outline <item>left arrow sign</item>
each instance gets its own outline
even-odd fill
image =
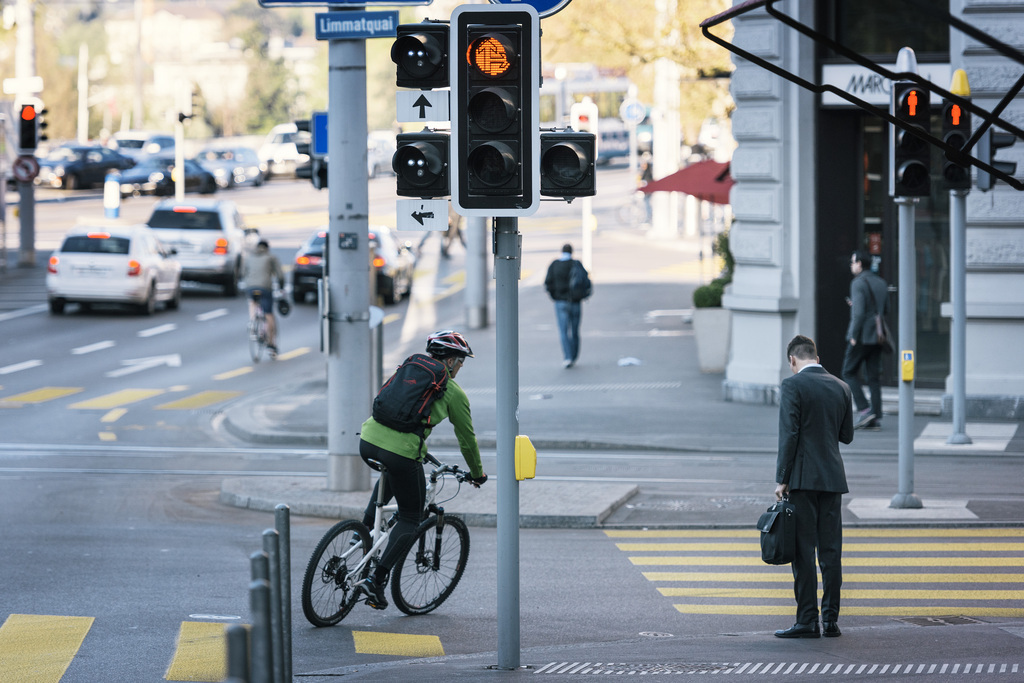
[[[130,359],[122,361],[122,368],[104,373],[109,377],[118,377],[153,368],[165,365],[169,367],[181,367],[181,358],[179,354],[169,354],[171,355],[158,356],[136,359]]]

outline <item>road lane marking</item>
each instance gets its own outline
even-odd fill
[[[177,329],[177,325],[172,323],[165,324],[139,331],[136,333],[138,337],[146,338],[170,332]]]
[[[5,679],[25,683],[58,683],[78,651],[95,619],[87,617],[11,614],[0,628],[0,669]]]
[[[48,308],[48,304],[39,304],[36,305],[17,310],[7,312],[0,314],[0,322],[33,314],[45,312]]]
[[[978,543],[843,543],[843,553],[862,552],[987,552],[1003,551],[1024,552],[1024,543],[976,542]],[[617,543],[618,549],[626,551],[698,551],[702,552],[713,551],[748,551],[760,554],[760,544],[726,543]]]
[[[354,631],[352,633],[355,646],[355,652],[365,654],[392,655],[414,657],[426,657],[443,656],[444,652],[440,639],[436,636]]]
[[[1024,590],[962,590],[910,589],[851,589],[843,587],[842,600],[932,600],[936,601],[957,600],[1024,600]],[[657,590],[667,597],[687,597],[731,599],[736,598],[793,599],[794,593],[792,588],[778,588],[682,587],[662,587]],[[957,607],[947,607],[946,609],[960,609]],[[844,583],[849,579],[844,575]],[[817,596],[821,597],[820,589]]]
[[[117,437],[115,433],[111,432],[99,432],[98,435],[99,439],[104,442],[109,442],[116,441]]]
[[[92,344],[75,348],[70,351],[74,355],[82,355],[109,348],[116,346],[116,342],[111,340],[107,340]]]
[[[841,616],[890,616],[894,617],[923,616],[947,617],[954,613],[959,616],[1024,617],[1024,608],[971,607],[957,606],[929,606],[917,605],[901,606],[897,605],[855,606],[843,604],[841,610]],[[724,604],[676,604],[672,606],[683,614],[754,616],[793,616],[794,604],[773,606],[774,605]],[[793,593],[789,590],[789,601],[793,602]]]
[[[989,529],[967,528],[903,528],[883,529],[843,528],[843,538],[858,537],[876,538],[965,537],[1024,537],[1024,528],[1001,528]],[[689,538],[712,537],[758,537],[760,532],[755,529],[749,530],[712,530],[605,530],[606,537],[615,538]]]
[[[127,413],[127,409],[121,408],[112,409],[101,418],[101,422],[108,423],[115,422],[125,415]]]
[[[757,566],[766,568],[758,551],[758,555],[738,556],[637,556],[628,558],[636,566]],[[888,557],[878,557],[842,558],[843,567],[919,567],[923,566],[936,567],[948,567],[952,565],[950,557]],[[1023,561],[1018,557],[957,557],[954,565],[977,567],[1020,567]]]
[[[843,585],[851,583],[922,583],[926,584],[945,583],[1024,583],[1024,573],[856,573],[848,572],[843,575]],[[644,577],[653,582],[748,582],[755,583],[776,582],[793,583],[792,571],[786,566],[783,570],[763,573],[755,572],[643,572]]]
[[[232,370],[212,376],[214,380],[222,380],[229,379],[253,372],[255,367],[251,366],[246,366]]]
[[[170,354],[166,355],[134,359],[129,359],[121,361],[122,368],[106,372],[105,376],[114,378],[162,366],[175,367],[181,367],[181,358],[180,354]]]
[[[42,365],[44,361],[35,359],[2,367],[0,367],[0,375],[10,374]]]
[[[180,627],[175,654],[164,678],[170,681],[192,681],[215,682],[224,680],[227,675],[227,650],[225,633],[226,623],[183,621]]]
[[[0,399],[0,403],[27,403],[36,404],[60,398],[80,392],[84,390],[83,388],[71,387],[44,387],[38,389],[7,397]]]
[[[302,347],[280,354],[276,357],[278,361],[289,360],[307,354],[312,350],[308,347]]]
[[[195,316],[195,320],[202,322],[211,320],[228,315],[229,313],[228,309],[224,308],[219,308]]]
[[[202,392],[170,402],[154,406],[158,410],[188,410],[201,408],[228,400],[237,397],[243,393],[239,391],[211,391]]]
[[[145,400],[166,393],[161,389],[126,389],[69,405],[73,409],[111,409]]]

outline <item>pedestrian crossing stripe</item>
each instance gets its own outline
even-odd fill
[[[174,401],[157,405],[154,409],[161,410],[189,410],[202,408],[234,398],[242,394],[240,391],[203,391],[188,397],[185,397]]]
[[[21,683],[58,683],[63,676],[82,644],[94,620],[90,617],[10,614],[0,628],[0,673],[4,679]]]
[[[71,387],[44,387],[34,390],[10,396],[0,399],[0,404],[37,404],[71,395],[83,391],[83,388]]]
[[[904,676],[974,674],[1010,674],[1015,681],[1019,672],[1024,669],[1020,663],[999,662],[937,663],[882,663],[785,662],[781,663],[749,662],[722,663],[716,662],[698,662],[638,663],[566,662],[550,662],[538,668],[533,674],[579,675],[658,675],[703,674],[779,676],[820,674],[870,676],[887,676],[888,681],[897,674]]]
[[[71,404],[68,408],[77,409],[111,409],[145,400],[165,393],[164,389],[124,389],[119,391]]]
[[[844,530],[842,614],[868,616],[980,616],[1024,618],[1024,542],[1014,541],[1024,537],[1024,528],[973,528],[881,529],[857,528]],[[666,597],[685,599],[673,607],[683,614],[790,616],[795,608],[792,587],[772,587],[793,582],[791,567],[762,564],[757,529],[723,530],[607,530],[606,536],[617,540],[616,547],[628,553],[630,562]],[[1005,571],[988,573],[976,571],[980,568],[1006,567]],[[659,567],[695,568],[691,571],[658,571]],[[913,572],[918,567],[937,568],[929,572]]]
[[[356,653],[416,657],[427,657],[444,656],[444,651],[440,640],[437,636],[429,635],[399,634],[392,633],[353,631],[352,634]]]
[[[210,622],[182,621],[175,653],[165,676],[166,681],[191,681],[214,682],[225,680],[227,674],[226,623]]]

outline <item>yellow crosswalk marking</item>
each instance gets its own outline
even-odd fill
[[[864,552],[979,552],[1005,551],[1024,552],[1024,543],[998,543],[994,542],[962,543],[843,543],[843,553]],[[618,543],[619,550],[648,552],[661,551],[698,551],[703,552],[720,550],[725,551],[746,551],[755,553],[760,556],[760,544],[728,543]]]
[[[6,397],[0,400],[0,404],[5,403],[36,404],[60,398],[80,392],[84,390],[83,388],[71,387],[43,387],[38,389]]]
[[[841,611],[841,616],[949,616],[953,615],[966,616],[1016,617],[1024,617],[1024,608],[967,607],[899,606],[850,606],[843,604]],[[684,614],[736,615],[743,616],[792,616],[796,605],[777,606],[767,605],[707,605],[675,604],[675,609]]]
[[[759,552],[753,556],[638,556],[629,558],[630,562],[638,566],[758,566],[769,569],[763,562]],[[951,560],[947,557],[863,557],[843,558],[842,563],[844,567],[891,567],[950,566]],[[958,557],[954,563],[958,566],[987,567],[1019,567],[1024,565],[1024,560],[1018,557]]]
[[[281,353],[277,357],[278,362],[288,360],[308,354],[311,350],[310,347],[301,347],[290,351]]]
[[[87,400],[75,403],[68,406],[73,409],[110,409],[145,400],[166,393],[161,389],[125,389]]]
[[[882,589],[848,589],[844,587],[842,591],[842,600],[871,599],[922,600],[1024,600],[1024,590],[925,590],[903,589],[892,590]],[[682,587],[663,587],[658,589],[662,595],[673,597],[740,598],[793,598],[793,590],[789,588],[774,589],[770,588],[739,588],[717,587],[700,588]]]
[[[239,376],[253,372],[255,368],[252,366],[247,366],[224,372],[213,376],[213,379],[220,380],[230,379]]]
[[[81,646],[94,620],[90,617],[11,614],[0,628],[0,675],[3,679],[20,683],[58,683]]]
[[[226,623],[183,621],[180,628],[176,651],[164,679],[170,681],[194,681],[213,682],[222,681],[227,675],[227,655],[225,629]]]
[[[101,418],[101,422],[108,423],[117,421],[127,413],[127,410],[123,408],[115,408],[107,413]]]
[[[156,410],[188,410],[201,408],[228,400],[239,396],[243,392],[237,391],[205,391],[173,401],[155,406]]]
[[[908,538],[957,537],[982,538],[1024,537],[1024,528],[894,528],[880,529],[858,528],[847,528],[843,530],[843,538]],[[761,533],[755,529],[745,530],[732,530],[728,529],[718,530],[605,530],[605,534],[610,538],[756,538]]]
[[[845,572],[843,578],[844,585],[851,583],[920,583],[924,584],[945,583],[1024,583],[1024,573],[865,573]],[[653,582],[750,582],[755,583],[778,582],[793,582],[791,569],[786,565],[780,572],[643,572],[644,577]]]
[[[356,653],[420,657],[443,656],[444,652],[440,639],[436,636],[353,631],[352,633]]]

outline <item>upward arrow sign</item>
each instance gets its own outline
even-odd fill
[[[427,97],[421,94],[417,100],[413,103],[412,108],[419,108],[419,118],[426,119],[426,108],[433,106]]]

